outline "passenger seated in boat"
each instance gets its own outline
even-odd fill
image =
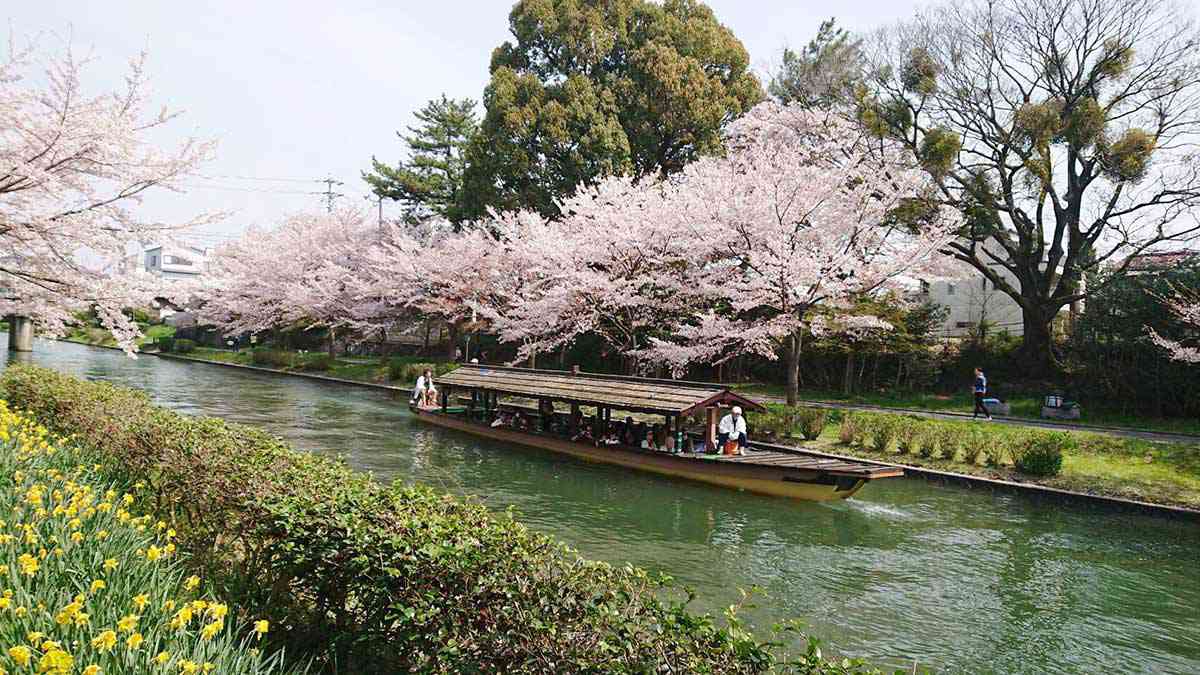
[[[528,431],[530,428],[529,420],[522,411],[517,411],[512,420],[512,427],[517,430],[524,431]]]
[[[501,412],[491,424],[491,428],[506,427],[511,427],[513,424],[511,415],[506,412]]]
[[[637,447],[640,441],[637,437],[634,421],[632,417],[626,417],[620,436],[621,442],[625,445],[631,447]]]
[[[646,435],[641,447],[644,449],[655,451],[661,451],[665,448],[662,439],[662,430],[659,425],[655,425]]]
[[[621,440],[620,435],[615,428],[614,428],[600,440],[599,445],[608,446],[615,446],[621,444]]]
[[[675,453],[675,443],[674,434],[666,433],[665,437],[661,446],[663,451],[671,453]]]
[[[717,453],[724,452],[727,441],[737,441],[737,455],[745,454],[747,442],[747,429],[745,419],[739,406],[734,406],[729,414],[722,418],[718,426],[718,434]]]
[[[575,442],[586,443],[591,443],[594,441],[590,426],[585,424],[579,428],[575,435],[571,437],[571,440]]]

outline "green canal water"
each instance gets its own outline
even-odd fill
[[[8,355],[92,379],[103,379],[146,390],[159,403],[185,413],[211,415],[264,427],[307,450],[344,456],[354,466],[385,480],[416,481],[475,496],[497,509],[514,507],[524,522],[573,546],[585,556],[664,571],[698,592],[696,608],[715,612],[739,599],[739,588],[762,587],[751,618],[760,625],[797,617],[825,641],[827,651],[862,657],[880,666],[909,667],[915,662],[938,672],[987,673],[1111,672],[1200,673],[1200,526],[902,478],[867,485],[855,499],[831,504],[797,503],[630,472],[476,438],[419,423],[387,392],[149,357],[132,360],[118,352],[64,343],[39,342],[33,355]]]

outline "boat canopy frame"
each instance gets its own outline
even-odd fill
[[[766,411],[765,406],[717,384],[581,372],[577,367],[569,371],[535,369],[477,364],[463,364],[454,370],[435,378],[441,388],[458,388],[489,392],[496,394],[551,401],[631,412],[681,417],[719,406],[740,406],[747,410]]]

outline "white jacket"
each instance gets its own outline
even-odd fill
[[[425,375],[419,376],[413,391],[413,400],[417,399],[424,395],[427,387],[429,391],[436,393],[437,391],[435,385],[434,387],[432,376],[427,383]]]
[[[746,420],[744,416],[740,416],[736,418],[731,412],[721,419],[718,428],[719,434],[727,434],[729,439],[735,440],[746,436],[747,432]]]

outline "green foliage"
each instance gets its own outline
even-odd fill
[[[394,166],[372,159],[372,171],[363,173],[363,178],[376,196],[400,202],[404,206],[406,218],[413,222],[440,216],[457,225],[463,218],[464,179],[466,149],[478,131],[479,124],[475,114],[476,102],[470,99],[449,99],[443,94],[440,99],[432,100],[414,114],[420,124],[408,127],[409,135],[400,135],[408,149],[409,157]]]
[[[937,79],[940,73],[940,67],[926,48],[916,47],[909,51],[900,73],[900,80],[905,90],[923,96],[928,96],[937,91]]]
[[[1025,147],[1036,149],[1044,153],[1053,139],[1060,134],[1063,124],[1063,102],[1057,98],[1037,103],[1025,103],[1016,111],[1014,125],[1018,138],[1024,142]]]
[[[1066,123],[1061,135],[1072,145],[1077,148],[1085,148],[1091,146],[1102,138],[1107,120],[1106,113],[1094,97],[1085,97],[1075,103],[1066,116]]]
[[[408,382],[414,382],[427,369],[431,370],[436,377],[455,369],[457,364],[450,362],[414,362],[402,357],[393,357],[388,362],[388,378],[393,381]]]
[[[1146,175],[1156,144],[1155,136],[1142,129],[1132,128],[1125,131],[1116,141],[1104,144],[1102,151],[1103,168],[1107,177],[1116,182],[1138,182]]]
[[[1035,432],[1028,435],[1024,443],[1015,453],[1015,466],[1021,472],[1037,476],[1056,476],[1061,472],[1064,453],[1076,450],[1079,444],[1071,434],[1064,432]]]
[[[966,429],[961,424],[949,423],[938,423],[936,427],[937,445],[940,451],[940,456],[944,459],[955,461],[959,459],[965,448],[968,441]]]
[[[151,405],[144,394],[105,383],[83,382],[53,371],[29,366],[11,366],[0,375],[0,387],[9,400],[98,454],[108,472],[143,485],[134,495],[177,522],[180,544],[232,600],[279,628],[268,635],[291,652],[342,672],[609,672],[613,673],[670,672],[766,673],[773,670],[812,673],[866,672],[858,665],[827,664],[811,651],[789,666],[778,660],[770,644],[758,641],[733,613],[723,626],[710,617],[692,614],[669,581],[632,567],[619,568],[584,560],[547,537],[528,530],[508,515],[495,515],[477,503],[402,484],[383,485],[331,459],[292,450],[276,438],[255,429],[214,419],[186,416]]]
[[[524,0],[515,4],[508,20],[513,39],[493,51],[490,82],[484,94],[485,115],[478,138],[468,147],[467,192],[471,217],[481,217],[489,206],[502,210],[528,207],[550,216],[558,215],[556,201],[572,194],[578,186],[612,174],[670,174],[699,155],[719,153],[723,148],[721,136],[723,125],[763,99],[761,87],[749,68],[749,55],[730,30],[720,24],[707,6],[693,0],[671,0],[662,4],[645,0],[571,0],[563,2]]]
[[[0,425],[5,429],[0,442],[0,506],[9,522],[22,524],[24,538],[34,539],[27,547],[19,543],[0,544],[0,560],[6,563],[5,596],[0,625],[0,662],[17,672],[87,672],[90,665],[104,672],[203,672],[258,674],[283,672],[279,656],[264,656],[246,619],[215,596],[209,579],[199,580],[194,589],[185,581],[187,557],[176,553],[168,523],[155,527],[155,518],[143,511],[154,504],[133,500],[128,483],[110,481],[94,454],[63,440],[46,436],[28,417],[12,415],[0,401]],[[56,671],[47,666],[56,659],[73,659],[74,669]],[[185,606],[190,616],[181,627],[174,625]],[[19,564],[20,557],[33,556],[36,566]],[[152,660],[164,651],[169,657],[160,666]],[[40,541],[54,552],[38,556]],[[200,636],[206,626],[213,633],[208,638]],[[41,439],[45,448],[24,439]],[[19,666],[24,658],[31,659],[28,667]],[[43,631],[43,640],[29,637]]]
[[[871,448],[877,452],[884,453],[891,451],[900,435],[900,419],[890,415],[877,415],[867,418],[867,424],[869,435],[871,439]]]
[[[859,413],[846,413],[843,417],[839,429],[839,433],[838,437],[841,444],[851,446],[858,445],[862,445],[862,441],[866,432],[865,429],[866,415]]]
[[[1082,402],[1087,413],[1101,405],[1131,416],[1200,420],[1200,364],[1173,363],[1163,351],[1146,339],[1146,329],[1170,339],[1187,340],[1194,330],[1163,306],[1161,298],[1172,296],[1174,289],[1200,289],[1200,256],[1160,258],[1148,255],[1146,263],[1160,266],[1135,275],[1116,277],[1097,275],[1087,280],[1089,287],[1098,288],[1086,304],[1071,336],[1068,352],[1068,366],[1074,386],[1066,392],[1074,400]]]
[[[160,337],[155,340],[155,345],[160,352],[170,352],[174,350],[174,345],[175,339],[171,336],[167,336],[163,337]]]
[[[922,448],[925,444],[928,432],[927,421],[911,418],[904,418],[898,423],[897,444],[896,448],[898,453],[915,455],[920,453]]]
[[[802,436],[806,440],[816,440],[823,432],[829,422],[829,411],[818,408],[799,408],[796,412],[796,418],[799,430]]]
[[[195,350],[196,344],[194,341],[187,339],[174,339],[173,351],[182,354],[190,353]]]
[[[1126,73],[1132,64],[1135,53],[1133,46],[1124,41],[1121,37],[1111,37],[1105,40],[1103,52],[1097,65],[1098,72],[1109,78],[1117,78]]]
[[[920,151],[920,158],[923,168],[935,177],[941,177],[948,173],[954,165],[962,148],[962,139],[958,134],[948,128],[940,127],[929,130],[922,140]]]
[[[862,41],[836,25],[836,20],[832,18],[821,23],[817,35],[799,52],[784,48],[781,67],[772,77],[767,91],[780,102],[786,104],[796,103],[805,107],[826,107],[847,102],[861,76],[863,64]]]

